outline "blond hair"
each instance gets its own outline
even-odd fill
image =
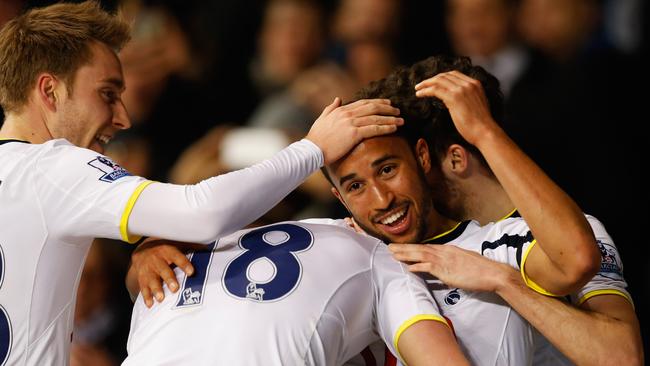
[[[18,112],[27,103],[30,90],[34,85],[39,74],[45,72],[51,73],[65,81],[70,89],[76,70],[91,60],[90,44],[94,41],[103,43],[118,52],[130,39],[130,26],[119,17],[108,13],[101,8],[96,0],[76,4],[70,3],[61,3],[41,8],[32,9],[8,22],[0,31],[0,104],[6,112]]]

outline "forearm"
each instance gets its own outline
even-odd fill
[[[501,129],[496,128],[491,130],[481,142],[479,147],[496,176],[526,221],[536,239],[540,258],[531,257],[526,268],[528,275],[541,286],[552,292],[567,293],[578,289],[594,275],[598,268],[600,257],[592,231],[583,213],[576,203],[541,170]],[[555,270],[549,271],[549,264]]]
[[[167,184],[155,183],[145,188],[135,204],[128,221],[128,232],[137,235],[154,236],[180,241],[209,243],[221,236],[243,228],[267,212],[308,177],[320,168],[323,163],[322,154],[317,146],[306,140],[291,145],[277,154],[272,158],[248,168],[205,180],[195,185],[182,186]]]
[[[641,365],[642,361],[638,324],[634,319],[633,312],[631,316],[624,314],[618,318],[592,311],[579,309],[554,298],[541,295],[526,287],[515,271],[510,271],[504,283],[496,292],[520,314],[545,336],[548,340],[574,363],[580,365]]]

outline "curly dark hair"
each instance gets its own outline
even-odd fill
[[[434,163],[438,164],[451,144],[459,144],[472,152],[488,167],[483,157],[476,147],[467,142],[458,132],[451,118],[448,110],[441,100],[433,97],[427,98],[418,98],[415,94],[415,85],[440,73],[455,70],[481,82],[487,97],[492,116],[498,123],[502,123],[504,114],[503,105],[503,95],[500,89],[498,80],[481,67],[473,65],[468,57],[443,55],[438,55],[420,61],[409,67],[400,67],[383,79],[372,82],[358,92],[355,99],[362,99],[385,98],[391,100],[392,105],[400,109],[401,115],[405,120],[405,124],[399,128],[396,134],[405,137],[413,147],[419,138],[423,138],[428,142],[431,153],[438,157]]]

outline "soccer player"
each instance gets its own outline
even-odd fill
[[[116,52],[129,40],[129,28],[125,22],[101,10],[96,1],[77,4],[58,4],[30,11],[8,22],[0,32],[0,101],[6,116],[0,135],[0,217],[4,225],[0,235],[0,364],[41,365],[67,365],[76,291],[84,259],[93,238],[102,237],[134,242],[142,235],[206,243],[243,227],[263,214],[323,164],[336,160],[364,137],[393,131],[401,120],[395,117],[399,112],[386,101],[364,101],[341,107],[338,99],[324,110],[305,139],[295,143],[267,161],[247,169],[207,180],[192,186],[178,186],[152,182],[133,176],[102,154],[103,146],[120,130],[131,126],[121,98],[125,86]]]
[[[494,121],[492,114],[500,107],[501,99],[496,80],[481,69],[472,66],[468,59],[435,57],[397,71],[362,91],[360,97],[377,96],[389,98],[400,108],[408,127],[414,123],[440,125],[441,129],[455,132],[481,153],[506,191],[521,210],[528,224],[518,217],[480,227],[477,222],[465,222],[439,236],[433,235],[444,231],[437,230],[416,234],[415,228],[428,226],[417,221],[425,212],[410,202],[408,191],[399,192],[398,187],[405,185],[404,164],[394,159],[396,142],[391,136],[374,138],[361,143],[346,158],[327,167],[335,187],[335,193],[353,215],[357,223],[368,233],[395,242],[427,242],[434,244],[449,243],[445,246],[395,245],[396,258],[410,262],[421,262],[421,248],[433,247],[440,252],[452,251],[457,246],[515,267],[527,285],[539,292],[565,294],[578,290],[596,271],[599,262],[598,249],[587,221],[578,208],[545,174],[512,143]],[[451,320],[461,345],[471,362],[477,364],[527,364],[532,357],[532,330],[504,301],[494,294],[477,292],[471,287],[464,290],[439,283],[445,276],[427,281],[444,315]],[[437,84],[433,87],[440,99],[415,100],[414,81],[428,78],[437,75]],[[431,172],[429,150],[425,141],[417,141],[414,151],[425,175]],[[410,266],[413,271],[429,271],[417,263]],[[484,275],[473,279],[478,282],[487,280]],[[429,176],[430,183],[435,187],[436,178]],[[488,97],[483,93],[481,84],[487,89]],[[448,265],[443,261],[435,261],[441,266]],[[457,271],[459,277],[467,272]]]
[[[243,230],[220,239],[206,251],[192,253],[190,258],[197,274],[188,278],[178,267],[175,273],[182,286],[175,296],[167,289],[164,301],[148,309],[140,295],[134,306],[131,327],[124,366],[175,364],[210,365],[340,365],[372,343],[381,339],[409,365],[468,365],[447,322],[439,313],[423,281],[409,272],[392,258],[385,244],[378,239],[356,233],[340,220],[317,219],[298,222],[285,222],[259,228]]]
[[[428,268],[427,272],[439,277],[450,286],[496,292],[547,338],[541,337],[535,332],[536,351],[533,361],[534,365],[608,364],[643,365],[643,353],[639,325],[623,274],[623,267],[620,256],[614,243],[602,224],[594,217],[587,215],[587,219],[595,234],[602,259],[598,274],[579,290],[570,294],[568,301],[538,294],[525,286],[517,274],[510,268],[454,248],[442,252],[436,247],[412,247],[413,253],[420,252],[420,261]],[[435,183],[433,197],[435,204],[446,216],[461,220],[476,220],[483,225],[519,215],[512,201],[478,151],[459,136],[450,132],[443,124],[434,125],[431,134],[433,140]],[[435,76],[417,85],[418,97],[436,97],[446,103],[451,96],[440,88],[440,80]],[[479,104],[471,106],[474,110],[487,110],[488,106]],[[457,103],[455,109],[470,107]],[[407,247],[394,247],[398,251]]]

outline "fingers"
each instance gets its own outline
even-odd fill
[[[397,125],[370,125],[368,126],[364,126],[359,128],[359,141],[369,138],[384,135],[394,133],[397,129]]]
[[[151,290],[146,286],[140,285],[140,288],[141,292],[145,305],[150,309],[153,305],[153,299]]]
[[[404,124],[404,119],[399,117],[386,116],[380,115],[370,115],[356,118],[352,121],[352,125],[358,127],[368,126],[373,125],[394,125],[398,126]]]
[[[389,99],[371,99],[369,100],[360,100],[342,107],[341,110],[344,113],[348,113],[353,116],[360,117],[373,115],[394,116],[398,116],[400,113],[399,109],[392,106]]]
[[[321,116],[327,115],[330,114],[330,113],[341,105],[341,100],[339,97],[335,97],[334,101],[329,105],[325,107],[325,108],[321,114]]]
[[[411,272],[431,273],[432,272],[432,268],[431,263],[417,263],[407,266],[407,269]]]
[[[168,255],[168,260],[169,264],[172,264],[182,269],[187,276],[191,276],[193,274],[194,270],[190,260],[187,258],[188,257],[175,247],[170,247],[171,251]],[[169,266],[165,268],[170,269]],[[202,247],[198,249],[203,249]]]

